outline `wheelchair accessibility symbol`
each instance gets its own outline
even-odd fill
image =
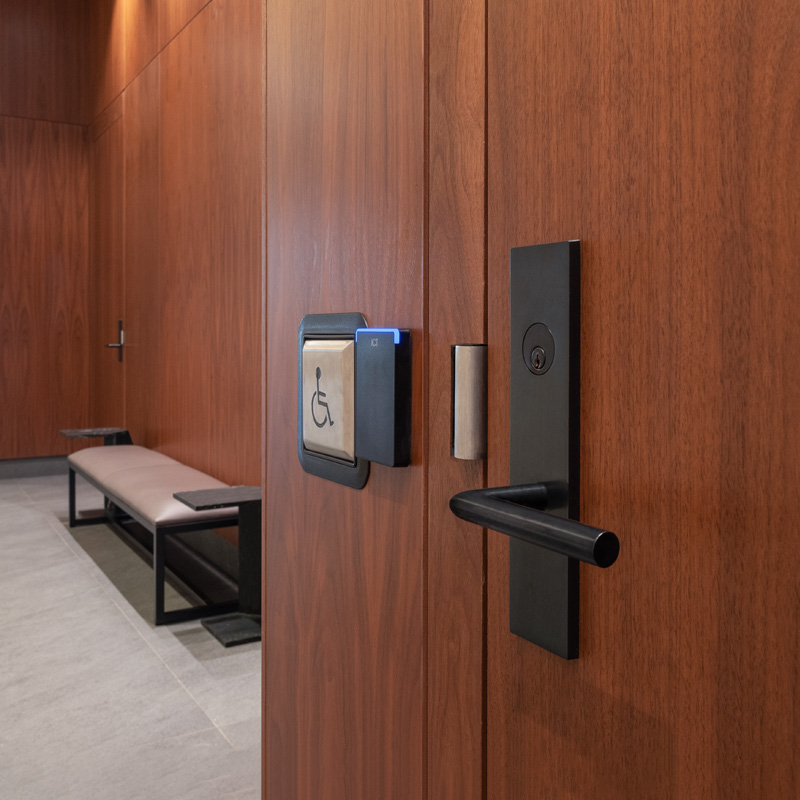
[[[322,428],[329,423],[331,427],[334,425],[327,402],[323,400],[328,395],[320,389],[320,380],[322,372],[320,367],[316,367],[316,391],[313,393],[311,401],[311,412],[314,423],[318,428]],[[321,423],[318,419],[318,413],[322,420]]]

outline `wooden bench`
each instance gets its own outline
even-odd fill
[[[126,444],[86,448],[68,456],[69,486],[69,527],[115,522],[121,511],[153,534],[153,558],[155,585],[155,625],[161,625],[234,611],[238,603],[211,603],[184,609],[165,611],[164,604],[166,535],[238,525],[238,510],[229,508],[194,511],[172,496],[177,492],[225,488],[229,485],[162,454],[137,445]],[[99,490],[106,499],[106,514],[79,519],[76,514],[75,475],[79,475]]]

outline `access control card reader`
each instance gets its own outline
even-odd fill
[[[357,458],[393,467],[407,466],[410,462],[411,416],[411,346],[409,330],[369,328],[360,328],[355,331],[356,390],[355,395],[355,454]]]

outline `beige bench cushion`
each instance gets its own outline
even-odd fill
[[[122,469],[148,467],[171,464],[175,465],[180,463],[167,456],[147,448],[133,445],[117,445],[85,448],[70,455],[68,461],[99,482],[103,482],[112,473]]]
[[[173,493],[194,490],[224,488],[228,485],[164,455],[143,447],[132,445],[89,447],[69,456],[69,462],[107,488],[109,492],[145,517],[152,525],[193,523],[205,520],[211,521],[236,514],[236,509],[213,509],[197,513],[173,497]]]
[[[156,525],[199,522],[204,519],[213,520],[225,516],[235,515],[235,509],[211,510],[196,512],[173,497],[173,493],[203,489],[226,488],[228,485],[204,473],[176,462],[169,464],[119,470],[108,476],[104,482],[106,487],[121,500],[136,509],[152,523]]]

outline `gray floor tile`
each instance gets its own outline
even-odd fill
[[[29,498],[21,484],[21,481],[15,480],[5,480],[0,482],[0,502],[21,503],[29,501]]]
[[[252,748],[255,744],[259,744],[261,740],[261,722],[260,713],[242,722],[220,727],[221,732],[230,743],[233,748],[239,750]]]
[[[4,637],[0,660],[0,798],[60,798],[109,798],[163,800],[260,797],[260,644],[225,650],[197,622],[154,628],[150,620],[153,578],[150,566],[105,526],[69,530],[66,526],[66,480],[63,476],[0,481],[0,624]],[[94,489],[78,488],[82,499],[91,502]],[[173,589],[175,602],[184,602]]]
[[[257,787],[252,789],[247,789],[237,792],[229,794],[225,794],[220,797],[219,800],[260,800],[261,796],[260,788]]]
[[[120,746],[120,742],[109,741],[91,751],[83,750],[67,753],[63,750],[43,764],[34,761],[17,768],[11,778],[19,788],[17,800],[56,798],[60,800],[108,800],[115,797],[124,800],[178,800],[183,798],[195,800],[215,800],[232,791],[250,791],[259,786],[260,770],[253,766],[252,753],[231,750],[216,728],[153,742],[135,747]]]
[[[153,627],[154,611],[154,578],[149,554],[143,554],[139,548],[124,541],[105,524],[83,528],[76,528],[71,535],[74,540],[72,548],[91,573],[118,605],[128,605],[143,620],[143,629]],[[170,610],[192,605],[168,582],[165,586],[165,609]]]

